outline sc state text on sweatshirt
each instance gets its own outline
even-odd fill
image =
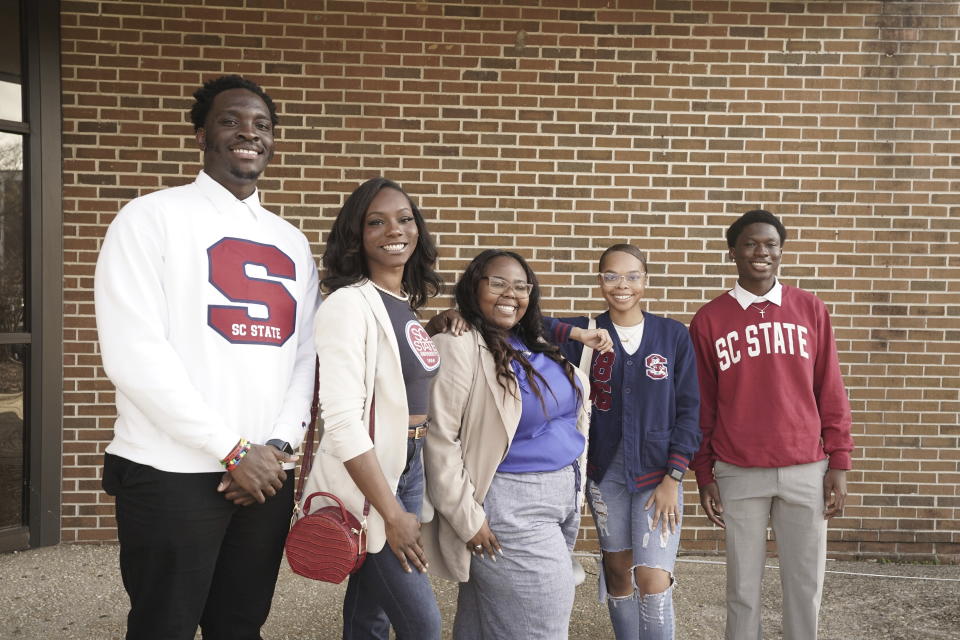
[[[806,326],[787,322],[770,321],[747,325],[742,330],[742,337],[739,330],[734,330],[719,338],[714,342],[720,371],[725,371],[742,360],[744,354],[748,357],[756,357],[762,354],[780,354],[801,357],[810,360],[810,355],[807,349],[809,330]]]
[[[233,323],[231,326],[231,335],[241,337],[256,337],[269,338],[277,340],[282,339],[281,330],[277,327],[267,325],[255,324],[247,324]]]

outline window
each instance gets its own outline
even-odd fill
[[[59,3],[55,0],[25,0],[0,3],[0,551],[59,542],[61,407],[62,263],[59,60]]]
[[[24,417],[25,362],[29,352],[29,334],[25,331],[26,281],[25,263],[26,227],[24,223],[23,188],[23,138],[26,127],[22,123],[21,23],[18,3],[7,2],[0,9],[0,530],[13,530],[25,525],[24,489],[26,482]]]

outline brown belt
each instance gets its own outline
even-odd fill
[[[408,428],[408,439],[420,439],[426,436],[429,424],[429,419],[419,424],[412,426]]]

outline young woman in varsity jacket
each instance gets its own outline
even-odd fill
[[[761,583],[766,555],[767,523],[771,520],[776,536],[783,596],[783,634],[785,639],[815,639],[825,566],[827,519],[842,513],[846,492],[846,470],[851,469],[851,413],[841,375],[829,314],[823,302],[807,291],[779,283],[777,276],[787,232],[780,220],[768,211],[754,210],[742,215],[726,232],[730,260],[737,265],[738,279],[735,287],[703,306],[691,321],[690,332],[696,349],[701,399],[702,445],[692,464],[700,490],[700,502],[710,520],[726,530],[727,578],[727,640],[758,640],[761,636]]]
[[[608,353],[593,352],[589,370],[593,408],[589,438],[587,498],[595,520],[603,556],[600,585],[600,601],[606,599],[616,637],[621,640],[674,638],[673,569],[679,541],[683,506],[681,480],[701,440],[698,424],[699,399],[693,348],[686,328],[679,322],[644,312],[642,299],[647,278],[647,262],[643,253],[631,245],[619,244],[609,247],[600,258],[598,284],[609,309],[596,318],[596,326],[614,335],[614,349]],[[547,323],[568,360],[580,363],[583,346],[568,340],[570,327],[588,328],[588,317],[575,317]]]
[[[337,495],[358,518],[367,499],[372,506],[367,521],[367,557],[361,569],[349,577],[343,605],[343,639],[388,639],[391,624],[398,639],[439,640],[441,634],[439,610],[426,571],[426,559],[420,541],[420,517],[424,502],[422,458],[430,380],[440,365],[440,354],[414,314],[442,284],[433,269],[437,253],[418,208],[395,182],[377,177],[362,184],[345,202],[333,225],[323,258],[323,287],[330,292],[315,317],[315,341],[319,363],[319,401],[324,430],[304,495],[323,490]]]

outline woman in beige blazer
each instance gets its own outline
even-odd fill
[[[318,395],[324,430],[304,494],[322,490],[337,495],[358,519],[365,520],[367,555],[363,566],[349,578],[343,605],[344,639],[387,638],[391,624],[398,638],[434,640],[440,639],[440,612],[426,574],[426,558],[421,545],[419,519],[423,498],[422,445],[426,427],[429,381],[440,365],[439,354],[414,313],[441,285],[433,269],[437,253],[418,208],[396,183],[381,177],[365,181],[345,202],[332,228],[323,258],[323,287],[330,292],[315,317],[315,341],[319,364]],[[366,502],[372,506],[366,519],[362,516]]]
[[[559,355],[558,349],[544,341],[536,277],[521,256],[511,252],[490,250],[480,253],[466,269],[456,288],[457,306],[472,330],[458,337],[443,333],[435,338],[444,365],[432,384],[430,414],[431,424],[424,455],[428,494],[436,514],[423,527],[424,546],[434,574],[461,582],[453,638],[540,638],[555,640],[566,637],[575,589],[569,556],[579,524],[589,413],[586,378]]]

